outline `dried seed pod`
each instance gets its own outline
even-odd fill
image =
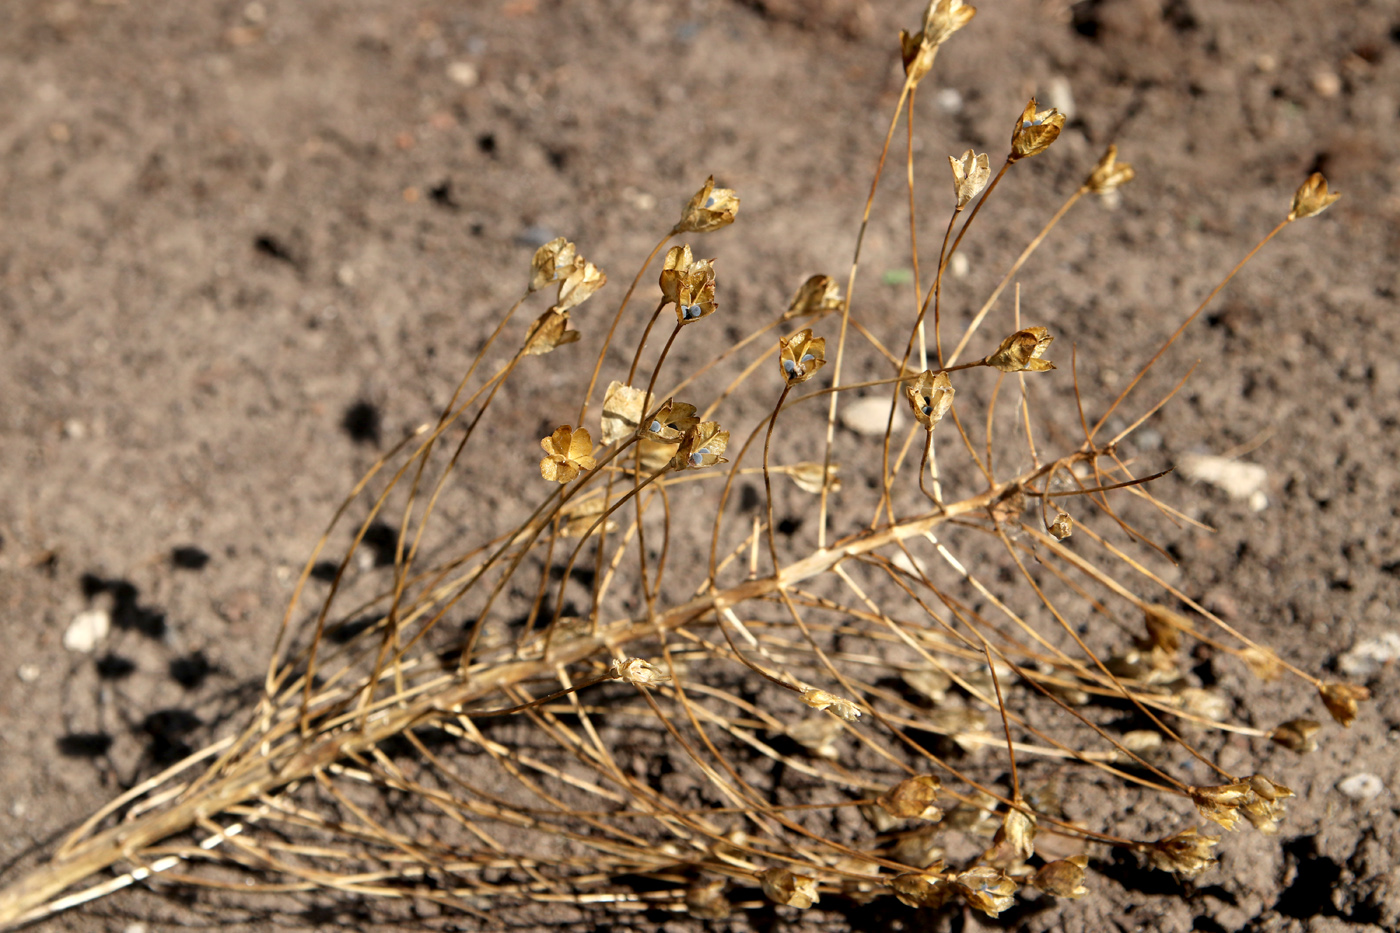
[[[1341,197],[1340,193],[1329,193],[1326,178],[1320,173],[1314,172],[1296,191],[1288,217],[1289,221],[1313,216],[1320,213]]]
[[[861,715],[861,710],[854,703],[842,697],[814,687],[808,686],[803,689],[801,696],[802,701],[811,708],[818,710],[828,710],[845,721],[856,721]]]
[[[955,390],[952,386],[948,373],[942,372],[935,374],[929,371],[921,374],[904,389],[917,421],[930,431],[941,421],[953,404]]]
[[[1041,153],[1057,139],[1065,123],[1065,115],[1054,108],[1040,112],[1036,112],[1036,100],[1032,98],[1017,121],[1011,139],[1011,147],[1010,162]]]
[[[818,274],[808,278],[793,296],[783,317],[785,321],[800,317],[822,314],[839,309],[842,304],[838,282],[829,276]]]
[[[666,302],[675,304],[678,322],[682,324],[691,323],[714,312],[717,307],[714,296],[716,278],[712,260],[695,260],[688,245],[671,248],[667,253],[659,279],[659,284]]]
[[[920,819],[936,823],[943,818],[944,811],[934,803],[941,787],[941,780],[936,775],[924,774],[911,777],[893,786],[876,800],[877,804],[891,815],[903,819]]]
[[[1240,655],[1255,676],[1265,682],[1271,682],[1279,678],[1284,671],[1283,664],[1275,653],[1270,649],[1260,646],[1252,646],[1241,651]]]
[[[1318,687],[1319,693],[1324,704],[1334,719],[1344,727],[1349,727],[1358,715],[1358,703],[1371,699],[1371,692],[1367,687],[1345,683],[1325,683]]]
[[[991,847],[983,854],[983,860],[995,867],[1006,868],[1023,863],[1034,854],[1035,818],[1016,807],[1007,811],[1003,818],[1002,823],[994,835]]]
[[[573,480],[583,471],[593,469],[597,462],[592,456],[592,440],[585,428],[574,429],[566,425],[555,430],[551,436],[541,439],[540,444],[546,455],[540,462],[541,477],[548,481],[567,483]]]
[[[1321,730],[1321,723],[1308,719],[1294,719],[1280,725],[1271,732],[1269,737],[1273,742],[1300,754],[1311,752],[1317,750],[1316,734]]]
[[[695,406],[668,399],[643,427],[643,435],[650,439],[666,443],[678,443],[689,430],[699,424]]]
[[[531,278],[528,290],[532,293],[559,279],[562,272],[572,269],[576,256],[576,246],[564,237],[559,237],[540,247],[533,256],[531,270]]]
[[[788,467],[786,471],[796,485],[804,491],[813,494],[820,494],[822,488],[823,464],[815,462],[804,462]],[[839,476],[840,465],[832,463],[825,468],[826,488],[831,492],[840,492],[841,482]]]
[[[564,505],[560,511],[560,516],[563,521],[562,534],[567,537],[580,537],[598,530],[593,525],[605,510],[603,497],[599,496],[584,497],[576,497]],[[616,522],[608,518],[599,527],[605,527],[608,533],[615,531],[618,527]]]
[[[901,677],[908,686],[934,703],[940,703],[945,699],[947,691],[952,687],[952,679],[946,674],[930,667],[901,672]]]
[[[561,279],[554,310],[565,312],[585,301],[606,283],[607,277],[603,271],[581,257],[576,257],[575,263]]]
[[[951,35],[968,24],[976,13],[976,8],[959,0],[931,0],[925,11],[923,31],[924,41],[936,47],[947,41]]]
[[[940,842],[939,826],[926,826],[900,835],[890,849],[890,858],[902,864],[925,870],[941,870],[946,853]]]
[[[542,355],[551,352],[558,347],[577,341],[581,337],[578,331],[568,329],[569,319],[568,314],[551,308],[533,322],[528,331],[525,340],[525,355]]]
[[[688,911],[692,917],[709,920],[724,920],[730,915],[731,905],[724,892],[727,886],[727,879],[722,876],[702,876],[689,883],[685,893],[685,903]]]
[[[1048,530],[1050,534],[1060,541],[1062,541],[1072,535],[1073,531],[1073,519],[1069,514],[1061,510],[1057,512],[1056,517],[1050,525]]]
[[[1031,884],[1048,894],[1073,899],[1078,899],[1088,892],[1084,884],[1087,856],[1077,855],[1068,859],[1058,860],[1050,862],[1037,871],[1031,878]]]
[[[691,427],[684,436],[671,462],[674,468],[680,470],[701,468],[728,462],[722,455],[726,451],[729,438],[729,432],[722,430],[717,422],[703,422]]]
[[[782,868],[772,868],[759,873],[757,877],[766,896],[776,903],[801,909],[809,908],[819,901],[816,878],[795,874],[790,870]]]
[[[976,154],[973,149],[968,149],[960,158],[948,157],[954,178],[953,186],[956,202],[956,209],[960,211],[985,188],[990,178],[989,158],[986,153]]]
[[[739,206],[739,199],[733,189],[715,188],[712,174],[703,186],[688,202],[683,209],[682,217],[673,230],[673,234],[711,232],[733,223]]]
[[[1041,358],[1053,339],[1045,327],[1032,327],[1017,331],[1004,339],[996,350],[983,360],[984,364],[1007,373],[1026,371],[1041,372],[1055,369],[1054,364]]]
[[[810,329],[804,329],[779,342],[780,351],[779,362],[784,378],[788,385],[796,385],[806,381],[825,364],[825,338],[815,337]]]
[[[1135,171],[1129,163],[1117,163],[1117,147],[1111,143],[1084,184],[1085,188],[1102,196],[1114,194],[1118,188],[1135,178]]]
[[[839,756],[835,743],[842,731],[840,720],[833,717],[807,717],[786,730],[788,736],[806,749],[816,757],[832,761],[837,760]]]
[[[879,885],[880,865],[868,859],[847,856],[840,859],[832,866],[833,870],[849,875],[841,879],[841,888],[844,895],[861,904],[868,903],[876,898]]]
[[[1148,852],[1149,861],[1154,868],[1180,875],[1187,879],[1193,879],[1214,866],[1217,860],[1211,850],[1220,842],[1217,837],[1205,836],[1193,828],[1178,833],[1150,845]]]
[[[614,380],[607,387],[602,408],[601,423],[601,438],[604,445],[631,437],[637,432],[640,421],[653,400],[641,390]]]
[[[952,885],[939,875],[916,872],[910,872],[898,875],[890,881],[890,887],[898,899],[907,906],[934,908],[943,907],[956,892]]]
[[[1015,904],[1013,896],[1018,886],[1006,873],[993,867],[977,866],[956,876],[953,883],[968,904],[994,918]]]
[[[1270,835],[1277,833],[1277,824],[1285,815],[1285,807],[1281,800],[1295,795],[1293,791],[1285,786],[1273,782],[1264,776],[1255,774],[1246,781],[1253,795],[1242,806],[1242,812],[1256,829]]]
[[[654,687],[671,681],[671,675],[642,659],[634,658],[616,659],[612,662],[609,673],[612,678],[640,687]]]
[[[1220,692],[1207,688],[1186,687],[1176,692],[1182,710],[1187,713],[1218,722],[1228,719],[1232,709],[1231,701]]]
[[[924,31],[912,34],[900,29],[901,56],[905,73],[912,86],[916,86],[932,69],[938,46],[934,43],[927,40]]]
[[[1157,604],[1147,604],[1143,606],[1147,636],[1146,644],[1173,655],[1181,647],[1182,633],[1192,631],[1192,625],[1185,616],[1165,606]]]

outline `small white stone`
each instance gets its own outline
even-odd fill
[[[1043,107],[1053,107],[1065,115],[1066,119],[1073,119],[1075,112],[1075,104],[1071,87],[1069,80],[1060,74],[1051,78],[1048,84],[1044,100],[1037,105]]]
[[[134,922],[127,925],[123,928],[123,933],[147,933],[148,928],[144,923],[138,922]]]
[[[62,643],[67,650],[85,653],[91,653],[110,631],[110,616],[107,611],[98,609],[79,613],[70,624],[63,636]]]
[[[964,105],[963,95],[956,88],[942,88],[935,92],[934,99],[936,107],[946,113],[955,114],[961,111]]]
[[[1381,778],[1374,774],[1366,772],[1360,772],[1344,779],[1336,785],[1338,791],[1348,798],[1358,801],[1366,801],[1373,800],[1385,791],[1385,785]]]
[[[1179,464],[1184,476],[1192,481],[1208,483],[1226,492],[1231,498],[1250,501],[1254,505],[1256,493],[1262,493],[1268,478],[1267,470],[1263,466],[1208,454],[1187,454]]]
[[[1341,672],[1352,678],[1362,679],[1370,677],[1378,673],[1386,666],[1400,659],[1400,632],[1390,631],[1375,637],[1358,642],[1339,657],[1337,666]]]
[[[33,683],[37,681],[41,674],[41,669],[37,664],[31,663],[24,663],[19,666],[17,670],[17,675],[20,681],[27,684]]]
[[[85,424],[81,421],[77,419],[70,419],[64,423],[64,435],[68,438],[74,440],[83,440],[87,435],[87,429]]]
[[[447,66],[447,75],[450,80],[460,86],[468,88],[475,87],[479,82],[479,72],[475,65],[466,61],[456,61]]]
[[[1252,512],[1261,512],[1268,508],[1269,502],[1267,495],[1261,490],[1257,490],[1250,495],[1248,502],[1248,506]]]
[[[961,278],[966,277],[970,270],[970,262],[967,256],[961,252],[956,252],[949,261],[948,270],[954,278]]]
[[[1327,70],[1320,70],[1313,75],[1312,80],[1313,88],[1320,97],[1332,99],[1340,93],[1343,87],[1341,78],[1335,73]]]
[[[889,397],[871,396],[853,401],[840,409],[840,420],[843,425],[856,433],[868,436],[883,437],[891,409]],[[903,427],[905,420],[904,414],[897,405],[894,409],[892,429],[896,431]]]

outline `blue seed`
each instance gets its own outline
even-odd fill
[[[689,460],[690,464],[695,467],[700,467],[703,463],[703,455],[698,451],[691,454]]]
[[[801,362],[804,364],[815,360],[814,354],[808,353],[802,357]]]
[[[922,407],[922,412],[926,415],[931,415],[932,409],[932,405],[926,405]]]
[[[650,431],[654,433],[660,433],[662,427],[659,421],[653,420],[650,426]]]
[[[715,199],[712,194],[705,203],[704,207],[708,209],[714,207],[715,203]]]
[[[789,375],[794,375],[796,371],[796,367],[792,360],[784,360],[782,364],[784,371]]]

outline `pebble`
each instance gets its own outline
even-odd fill
[[[476,86],[479,81],[479,72],[475,65],[466,61],[456,61],[447,66],[447,77],[454,83],[460,86],[468,88]]]
[[[1073,119],[1075,112],[1075,104],[1070,82],[1065,76],[1057,75],[1050,79],[1047,86],[1045,99],[1037,105],[1053,107],[1065,115],[1067,120]]]
[[[945,113],[954,114],[958,113],[963,109],[964,103],[963,95],[955,88],[948,87],[937,90],[934,96],[935,105]]]
[[[1360,772],[1340,781],[1336,786],[1338,791],[1348,798],[1357,801],[1368,801],[1376,798],[1385,790],[1385,786],[1381,778],[1374,774],[1366,772]]]
[[[970,270],[970,262],[966,255],[961,252],[956,252],[949,261],[948,269],[952,276],[956,278],[963,278],[967,276]]]
[[[1337,96],[1342,91],[1342,80],[1336,73],[1326,70],[1321,70],[1314,74],[1312,78],[1313,88],[1320,97],[1329,99]]]
[[[1353,678],[1368,678],[1378,673],[1386,666],[1400,659],[1400,631],[1389,631],[1378,636],[1358,642],[1339,657],[1337,666],[1341,672]]]
[[[22,683],[30,684],[36,682],[41,675],[41,670],[37,664],[31,663],[24,663],[19,666],[17,670],[17,676]]]
[[[89,653],[93,652],[97,646],[109,633],[111,621],[109,613],[104,610],[90,610],[79,613],[73,620],[65,632],[62,641],[63,646],[70,651]]]
[[[840,418],[842,425],[858,434],[876,437],[883,437],[891,408],[889,397],[871,396],[856,400],[840,409]],[[904,414],[897,405],[894,410],[893,430],[898,431],[906,422]]]
[[[1267,498],[1263,491],[1268,479],[1267,470],[1263,466],[1208,454],[1187,454],[1180,462],[1181,471],[1186,478],[1198,482],[1204,482],[1217,487],[1235,499],[1248,500],[1251,508],[1257,511],[1267,506]]]

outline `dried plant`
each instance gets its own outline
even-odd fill
[[[1085,193],[1112,194],[1133,177],[1112,146],[1016,260],[955,342],[944,338],[943,273],[1009,169],[1052,148],[1065,118],[1030,101],[1018,115],[998,172],[972,150],[951,159],[954,195],[932,279],[892,351],[875,339],[854,305],[861,243],[891,142],[937,52],[975,13],[958,0],[934,0],[919,33],[902,37],[906,71],[843,290],[825,274],[803,282],[788,309],[729,347],[717,337],[724,290],[713,259],[696,259],[688,241],[666,252],[654,294],[647,271],[670,241],[735,223],[740,198],[706,180],[621,298],[592,368],[563,357],[598,321],[575,325],[606,276],[562,238],[535,254],[523,298],[505,313],[440,415],[377,462],[347,498],[305,567],[275,641],[262,697],[241,730],[127,792],[87,820],[37,870],[0,891],[0,927],[25,923],[153,877],[240,892],[399,898],[484,917],[562,903],[597,909],[659,909],[711,919],[771,901],[801,910],[832,896],[933,906],[957,900],[994,917],[1023,897],[1080,897],[1094,886],[1088,856],[1106,846],[1136,851],[1149,865],[1190,879],[1212,868],[1217,841],[1194,818],[1274,832],[1291,792],[1277,775],[1231,774],[1210,757],[1212,732],[1268,738],[1300,754],[1315,749],[1318,723],[1300,719],[1261,729],[1235,721],[1222,701],[1184,676],[1183,653],[1192,642],[1232,655],[1260,677],[1286,673],[1313,687],[1335,720],[1349,725],[1366,690],[1320,680],[1248,638],[1170,584],[1146,523],[1190,520],[1153,494],[1151,473],[1124,453],[1126,440],[1171,397],[1144,403],[1133,389],[1249,258],[1293,221],[1319,213],[1337,197],[1316,174],[1301,186],[1288,213],[1152,354],[1092,423],[1074,377],[1073,354],[1051,351],[1054,335],[996,304],[1025,262]],[[579,374],[576,418],[541,439],[508,429],[509,444],[543,450],[536,508],[511,532],[464,547],[432,519],[470,499],[483,430],[501,386],[547,365]],[[1120,781],[1173,802],[1182,824],[1152,838],[1059,811],[1047,784]],[[299,602],[311,568],[351,512],[364,515],[322,605],[307,615]],[[890,396],[882,442],[836,436],[843,399],[856,390]],[[397,515],[396,559],[382,577],[350,570],[370,523]],[[1081,439],[1052,454],[1041,426],[1077,411]],[[762,506],[741,519],[733,494],[740,475],[762,475]],[[1197,786],[1154,749],[1174,744],[1213,777]],[[774,500],[800,504],[809,520],[788,536],[775,534]],[[557,284],[557,299],[526,329],[515,320],[528,297]],[[646,349],[668,305],[676,320],[654,357]],[[734,421],[738,398],[771,410],[755,424]],[[687,372],[667,363],[684,342],[704,361]],[[871,479],[868,513],[839,480]],[[609,347],[632,347],[630,368],[607,373]],[[486,373],[490,350],[515,344],[508,362]],[[1148,727],[1124,732],[1113,723],[1126,708]],[[885,375],[853,383],[857,360]],[[643,321],[629,311],[651,294],[656,307]],[[998,404],[1009,377],[1017,402]]]

